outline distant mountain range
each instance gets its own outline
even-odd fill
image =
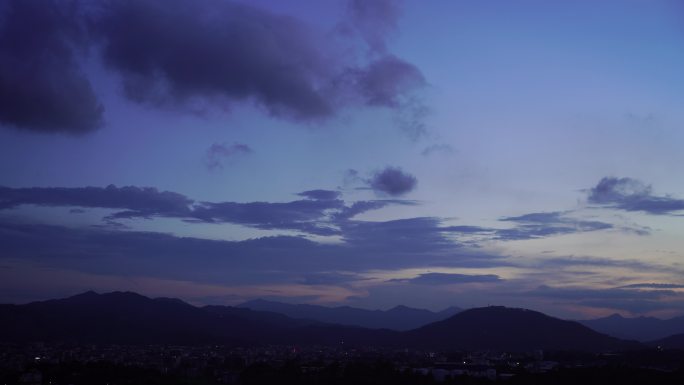
[[[462,311],[459,307],[452,306],[439,312],[433,312],[428,310],[412,308],[400,305],[386,311],[378,310],[368,310],[346,306],[336,307],[329,307],[305,304],[290,304],[258,299],[237,305],[241,308],[246,308],[257,311],[266,311],[279,313],[294,318],[315,320],[322,322],[376,329],[388,329],[402,331],[411,330],[430,323],[446,319]]]
[[[38,341],[131,344],[233,344],[238,345],[279,344],[314,345],[376,346],[455,350],[490,350],[527,351],[536,349],[598,351],[636,349],[644,346],[636,342],[620,340],[594,331],[576,322],[557,319],[531,310],[491,307],[465,310],[446,319],[404,332],[339,325],[315,320],[297,319],[281,314],[238,307],[220,306],[196,307],[177,299],[162,298],[152,299],[131,292],[117,292],[102,294],[89,292],[64,299],[36,302],[24,305],[0,305],[0,342],[23,342]],[[405,309],[400,308],[391,313],[400,315]]]
[[[618,314],[614,314],[608,317],[590,320],[577,321],[595,330],[615,337],[627,339],[632,339],[644,342],[658,340],[675,334],[684,333],[684,316],[664,320],[651,317],[643,317],[627,318],[623,317]]]

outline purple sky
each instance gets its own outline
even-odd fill
[[[589,317],[609,314],[670,316],[684,314],[684,179],[680,178],[684,140],[684,5],[676,0],[554,1],[290,1],[168,0],[94,1],[2,0],[0,10],[0,302],[20,303],[86,291],[132,290],[146,295],[178,297],[196,304],[236,304],[252,298],[385,309],[399,304],[433,309],[497,304],[530,308],[565,317]]]

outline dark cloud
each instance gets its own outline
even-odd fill
[[[103,108],[94,93],[90,83],[79,67],[77,55],[85,50],[86,36],[79,20],[79,10],[74,2],[60,2],[33,0],[7,0],[0,8],[0,94],[0,123],[20,129],[44,132],[79,134],[98,128],[102,123]]]
[[[81,207],[123,209],[129,210],[130,216],[185,216],[191,213],[190,205],[194,202],[181,194],[166,191],[160,192],[156,188],[128,186],[120,188],[110,184],[107,188],[94,187],[72,188],[18,188],[0,187],[0,209],[14,208],[20,205],[29,204],[41,206],[74,206]]]
[[[441,227],[441,219],[430,217],[412,218],[379,222],[369,221],[350,221],[343,224],[343,236],[345,241],[351,244],[360,245],[367,249],[382,250],[388,244],[393,244],[398,247],[398,251],[404,253],[435,251],[458,245],[455,241],[447,236],[449,230]]]
[[[489,274],[483,275],[471,275],[447,273],[425,273],[409,279],[394,279],[389,281],[398,282],[404,282],[413,284],[428,285],[442,285],[455,284],[478,283],[489,283],[502,281],[498,275]]]
[[[678,211],[684,210],[684,200],[674,198],[667,196],[659,196],[653,195],[651,186],[632,178],[603,177],[597,185],[589,190],[588,202],[624,210],[629,211],[642,211],[651,214],[658,215],[671,214]]]
[[[310,190],[299,193],[297,195],[311,199],[320,200],[334,200],[339,198],[341,194],[339,191],[329,190],[317,189],[315,190]]]
[[[206,166],[211,170],[219,168],[223,168],[223,162],[233,157],[252,153],[254,151],[248,145],[236,142],[231,145],[215,143],[207,149],[205,160]]]
[[[102,40],[105,64],[123,75],[126,94],[133,100],[161,104],[168,103],[183,104],[195,96],[211,101],[254,100],[275,115],[289,115],[300,119],[327,117],[335,110],[322,89],[330,76],[321,49],[312,36],[317,36],[301,21],[247,5],[230,1],[212,0],[198,2],[187,0],[122,0],[124,1],[105,1],[101,16],[92,32]]]
[[[111,185],[105,188],[94,187],[76,188],[20,188],[0,187],[0,210],[14,208],[23,205],[105,208],[123,210],[111,214],[104,218],[108,226],[122,226],[116,221],[125,219],[160,217],[183,219],[188,222],[221,223],[233,223],[266,230],[290,230],[319,235],[338,235],[342,224],[358,214],[390,205],[414,205],[415,201],[392,200],[358,201],[348,206],[338,196],[336,192],[328,190],[311,190],[299,194],[310,198],[287,202],[198,202],[177,193],[165,191],[161,192],[154,188],[129,186],[121,187]]]
[[[386,168],[375,173],[371,178],[367,180],[368,186],[377,193],[395,196],[403,195],[413,190],[417,185],[417,181],[416,177],[396,167],[386,167]]]
[[[348,240],[352,239],[369,244],[387,242],[405,243],[406,250],[414,250],[410,243],[414,241],[429,243],[433,242],[435,247],[454,244],[452,237],[459,237],[462,243],[475,247],[481,239],[522,240],[611,228],[611,225],[600,222],[571,219],[558,212],[528,214],[516,217],[507,217],[500,220],[515,223],[515,227],[502,229],[463,225],[442,226],[441,218],[412,218],[382,222],[359,221],[352,219],[360,214],[392,205],[419,205],[418,201],[398,199],[359,201],[348,204],[341,200],[339,192],[331,190],[310,190],[297,194],[308,199],[285,202],[198,202],[178,193],[158,190],[154,188],[129,186],[121,187],[110,185],[105,188],[95,187],[73,188],[20,188],[0,187],[0,210],[29,205],[78,208],[83,207],[119,210],[103,217],[106,227],[125,226],[120,220],[156,217],[175,218],[188,222],[215,223],[232,223],[264,230],[288,230],[324,236],[338,235]],[[367,183],[374,183],[376,191],[396,194],[416,180],[397,169],[388,168]],[[401,178],[409,178],[405,183]]]
[[[531,213],[519,216],[501,218],[500,221],[517,223],[516,227],[509,229],[500,229],[495,231],[498,238],[504,240],[521,240],[538,238],[550,236],[602,230],[614,228],[613,224],[597,221],[592,221],[576,219],[568,217],[562,212],[543,212],[541,213]]]
[[[236,102],[256,103],[273,116],[310,121],[333,117],[342,108],[350,106],[379,106],[399,110],[410,107],[408,101],[415,90],[425,85],[423,75],[416,67],[386,51],[383,38],[395,25],[400,10],[396,3],[382,1],[350,3],[348,15],[352,26],[364,37],[374,55],[364,55],[349,51],[350,47],[315,29],[299,19],[229,0],[104,0],[93,2],[10,0],[0,14],[0,52],[3,58],[0,68],[0,121],[16,127],[38,131],[81,133],[102,125],[102,108],[79,64],[87,50],[101,55],[105,66],[121,77],[125,94],[131,100],[155,107],[169,107],[175,110],[194,110],[215,107],[225,111]],[[361,47],[351,45],[354,51]]]
[[[318,235],[333,235],[339,232],[334,225],[326,220],[328,210],[343,210],[344,202],[340,200],[311,200],[307,199],[283,203],[257,202],[244,203],[228,202],[213,203],[209,202],[204,202],[196,206],[192,213],[192,217],[206,222],[225,222],[246,225],[261,229],[290,229]]]

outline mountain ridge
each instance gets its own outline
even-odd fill
[[[236,307],[247,308],[259,311],[268,311],[281,313],[293,318],[305,319],[350,326],[357,326],[375,329],[387,329],[401,331],[406,331],[437,321],[447,318],[464,310],[454,306],[449,307],[438,312],[433,312],[429,310],[413,308],[403,305],[399,305],[387,310],[371,310],[347,306],[329,307],[307,304],[291,304],[258,298],[238,305]]]
[[[562,320],[531,310],[491,306],[466,310],[445,319],[406,332],[325,323],[313,320],[295,319],[282,314],[227,306],[211,306],[197,307],[179,300],[164,298],[153,299],[134,293],[113,292],[103,294],[87,293],[63,299],[35,302],[24,305],[0,305],[0,342],[33,342],[38,341],[131,344],[225,344],[242,346],[266,344],[321,345],[335,346],[343,343],[347,346],[375,346],[428,349],[525,351],[540,349],[596,351],[637,349],[644,346],[632,341],[624,341],[594,331],[576,322]]]
[[[684,333],[684,316],[680,316],[667,319],[663,319],[652,317],[634,317],[632,318],[624,317],[616,313],[602,318],[587,320],[580,320],[579,322],[597,331],[620,338],[633,339],[643,342],[658,340],[676,334]]]

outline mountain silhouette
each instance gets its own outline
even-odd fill
[[[466,310],[447,319],[405,332],[340,325],[305,319],[295,319],[282,314],[227,306],[213,306],[197,307],[176,299],[162,298],[152,299],[135,293],[117,292],[102,294],[88,292],[68,298],[37,302],[24,305],[0,305],[0,342],[70,342],[114,344],[168,344],[189,345],[206,344],[249,345],[272,344],[370,346],[421,348],[455,350],[491,350],[526,351],[537,349],[598,351],[630,349],[642,346],[636,342],[624,341],[598,333],[576,322],[559,320],[531,310],[493,307]],[[399,307],[388,311],[398,317],[405,313],[414,314],[410,308]]]
[[[304,304],[289,304],[280,302],[257,299],[238,305],[238,307],[261,311],[266,311],[280,313],[293,318],[316,320],[322,322],[376,329],[388,329],[402,331],[410,330],[430,323],[445,319],[461,311],[459,307],[450,307],[439,312],[434,312],[423,309],[417,309],[401,305],[385,311],[379,310],[368,310],[346,306],[332,307]]]
[[[618,314],[614,314],[607,317],[597,319],[577,321],[584,325],[602,333],[608,334],[618,338],[633,339],[640,341],[651,341],[661,339],[674,334],[684,333],[684,316],[664,320],[652,317],[645,317],[625,318]]]
[[[498,306],[492,306],[467,310],[450,318],[407,332],[407,341],[416,346],[439,347],[445,349],[472,350],[480,350],[484,349],[517,351],[537,349],[591,351],[622,350],[641,347],[637,342],[625,341],[599,333],[576,322],[557,319],[536,311]]]

